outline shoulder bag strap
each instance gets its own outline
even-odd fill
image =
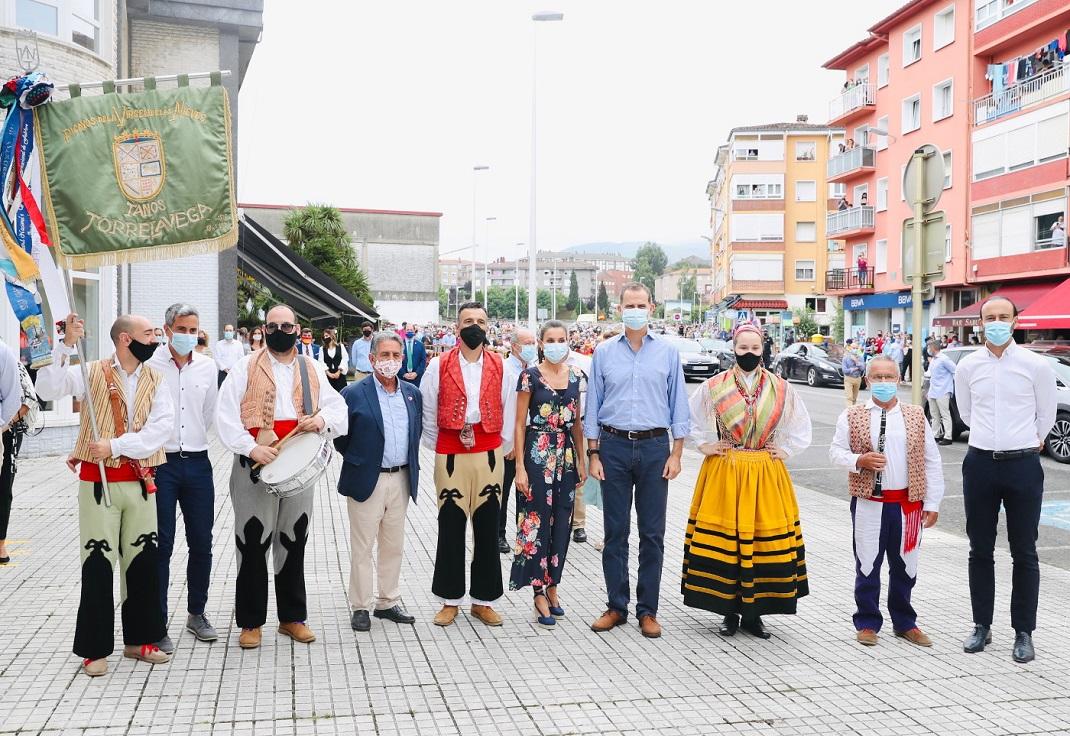
[[[304,356],[298,355],[297,357],[301,383],[303,411],[306,416],[311,415],[313,410],[312,403],[312,399],[308,373],[308,367]]]
[[[125,412],[126,414],[124,403],[121,397],[115,373],[113,367],[110,362],[105,360],[100,363],[102,368],[107,388],[113,416],[115,436],[118,437],[123,435],[126,431]],[[88,398],[92,401],[92,396]]]

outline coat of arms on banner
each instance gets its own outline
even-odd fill
[[[165,177],[165,160],[162,140],[158,134],[150,131],[137,131],[114,137],[113,153],[117,178],[122,192],[127,199],[138,202],[150,200],[158,195],[163,185]]]

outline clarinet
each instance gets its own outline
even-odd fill
[[[886,436],[887,411],[882,409],[879,431],[878,444],[877,451],[883,455],[885,450]],[[883,497],[882,489],[883,475],[883,470],[876,473],[872,498],[879,499]]]

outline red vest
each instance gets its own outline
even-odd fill
[[[460,365],[460,348],[456,347],[441,357],[439,365],[439,399],[437,421],[439,429],[436,451],[440,454],[454,454],[486,451],[500,447],[502,441],[500,434],[503,427],[503,409],[501,397],[503,374],[503,365],[501,357],[492,351],[484,349],[479,402],[480,422],[473,426],[475,437],[475,445],[467,449],[460,440],[460,432],[464,425],[467,412],[467,397]]]

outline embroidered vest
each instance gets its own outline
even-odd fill
[[[501,395],[503,376],[503,362],[499,355],[489,350],[483,350],[483,364],[479,400],[480,422],[473,427],[476,443],[473,448],[464,448],[459,439],[460,430],[464,427],[467,410],[467,396],[460,364],[460,348],[453,348],[440,359],[439,370],[439,400],[437,422],[440,430],[437,451],[441,454],[453,454],[463,452],[475,452],[493,449],[501,445],[500,435],[504,422]]]
[[[272,429],[275,423],[275,408],[277,389],[268,350],[261,350],[253,353],[248,365],[247,386],[240,405],[240,415],[244,427],[249,430]],[[296,360],[306,360],[313,412],[319,407],[319,379],[311,359],[306,356],[295,355]],[[301,383],[301,374],[298,364],[293,364],[293,383],[291,389],[293,405],[298,416],[304,413]]]
[[[925,451],[925,419],[922,407],[899,403],[906,431],[908,478],[908,501],[915,502],[923,500],[926,494]],[[848,409],[848,421],[850,448],[853,453],[859,454],[874,451],[871,439],[871,412],[866,404],[858,404]],[[872,495],[875,482],[875,471],[863,469],[856,472],[849,472],[849,491],[852,496],[868,498]]]
[[[108,389],[102,365],[112,359],[90,362],[88,394],[83,400],[92,400],[97,421],[97,432],[102,440],[115,439],[115,423]],[[158,389],[163,383],[163,375],[147,365],[142,365],[137,383],[133,406],[133,417],[126,417],[127,432],[138,432],[143,428],[150,414],[152,402]],[[84,408],[80,413],[80,429],[72,455],[90,465],[96,466],[89,453],[89,445],[93,440],[88,408]],[[142,467],[152,467],[161,465],[167,460],[162,446],[146,458],[137,458]],[[125,393],[126,387],[125,382],[121,377],[121,372],[117,370],[116,377],[122,405],[127,406]],[[122,464],[119,458],[107,458],[104,463],[107,468],[119,468]]]

